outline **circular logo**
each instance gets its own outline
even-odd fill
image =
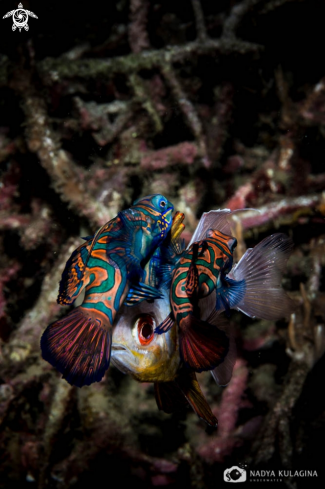
[[[23,9],[16,9],[13,15],[13,21],[16,27],[17,27],[20,29],[26,26],[28,21],[28,16],[27,12]]]

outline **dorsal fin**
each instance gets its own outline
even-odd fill
[[[231,236],[232,232],[230,223],[230,219],[233,214],[240,212],[251,210],[255,210],[256,212],[260,212],[256,209],[252,209],[240,209],[233,211],[226,209],[212,210],[208,212],[202,214],[201,218],[189,244],[187,248],[189,248],[193,243],[201,240],[205,238],[208,230],[211,229],[217,230],[227,235]]]
[[[57,302],[62,305],[68,305],[73,303],[84,287],[85,283],[85,273],[90,255],[97,240],[106,224],[96,232],[94,236],[77,248],[72,254],[67,262],[63,272],[59,287],[59,293]]]
[[[91,249],[91,240],[80,245],[71,255],[65,266],[59,286],[59,296],[58,294],[57,302],[62,305],[68,305],[73,303],[80,293],[84,286],[84,277],[90,249]]]

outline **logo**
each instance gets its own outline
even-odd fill
[[[23,9],[23,5],[19,2],[18,9],[7,12],[3,17],[3,19],[7,18],[11,16],[12,16],[13,21],[12,30],[14,31],[18,28],[20,32],[23,27],[27,32],[29,30],[28,21],[28,17],[30,16],[37,19],[39,18],[32,12],[28,10]]]
[[[224,481],[229,482],[235,483],[244,482],[247,480],[247,473],[245,468],[243,467],[234,466],[224,471]]]

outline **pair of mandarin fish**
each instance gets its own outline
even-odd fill
[[[212,426],[217,426],[217,422],[198,384],[196,372],[210,370],[218,385],[226,385],[230,380],[236,356],[236,349],[229,325],[222,312],[228,317],[231,309],[239,310],[251,317],[274,320],[287,316],[292,308],[292,303],[281,287],[282,272],[293,246],[292,240],[280,232],[266,238],[252,249],[248,249],[237,265],[233,266],[233,254],[237,241],[231,234],[229,219],[233,212],[227,209],[204,213],[186,250],[180,236],[184,228],[184,215],[178,211],[172,216],[174,207],[164,196],[157,194],[138,199],[129,209],[122,211],[73,252],[65,267],[59,289],[58,304],[70,305],[84,291],[83,302],[64,317],[48,326],[41,339],[42,357],[55,367],[70,384],[80,387],[100,381],[111,362],[124,373],[130,373],[137,381],[154,382],[158,408],[170,414],[189,403],[197,415]]]

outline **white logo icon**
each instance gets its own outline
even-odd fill
[[[229,482],[235,483],[244,482],[247,480],[247,474],[245,469],[237,466],[234,466],[224,471],[224,481]]]
[[[3,19],[12,16],[13,21],[12,30],[14,31],[18,28],[20,32],[23,27],[27,32],[29,30],[28,21],[28,17],[30,16],[35,18],[38,19],[38,17],[32,12],[28,10],[23,9],[23,5],[19,2],[18,9],[10,11],[3,16]]]

